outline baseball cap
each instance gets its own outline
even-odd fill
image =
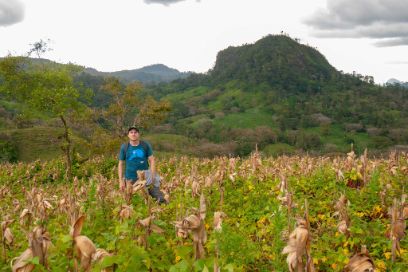
[[[136,126],[132,126],[128,128],[128,132],[130,132],[132,130],[137,130],[135,131],[140,132],[139,128],[135,127]]]

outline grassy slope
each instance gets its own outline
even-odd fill
[[[0,132],[11,136],[18,149],[18,159],[25,162],[37,160],[35,159],[49,160],[62,155],[61,144],[62,140],[57,138],[63,134],[63,128],[41,127],[32,127],[32,128],[0,130]],[[84,145],[85,141],[74,134],[73,139],[77,151],[81,153],[86,153],[86,145]]]

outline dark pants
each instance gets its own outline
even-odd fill
[[[160,190],[160,188],[153,185],[151,186],[149,186],[148,189],[149,195],[161,204],[164,203],[166,203],[166,201],[163,194]]]

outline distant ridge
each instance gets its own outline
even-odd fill
[[[181,72],[176,69],[167,66],[162,64],[154,64],[137,69],[116,71],[114,72],[101,72],[93,68],[86,68],[85,71],[86,73],[97,76],[112,76],[117,77],[126,83],[134,81],[140,81],[141,83],[148,84],[158,83],[165,82],[169,82],[176,79],[185,78],[189,76],[191,72]]]
[[[112,76],[117,77],[125,83],[129,83],[133,81],[139,81],[144,84],[155,84],[165,82],[169,82],[178,79],[182,79],[187,77],[193,73],[189,72],[181,72],[176,69],[167,66],[163,64],[154,64],[135,69],[125,70],[110,72],[101,72],[94,68],[90,67],[85,68],[84,71],[86,73],[93,76],[103,76],[101,77]],[[51,60],[43,58],[30,58],[32,65],[36,66],[39,65],[55,66],[57,67],[66,64],[61,63]],[[0,56],[0,60],[2,59]]]

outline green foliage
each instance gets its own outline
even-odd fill
[[[16,162],[18,157],[18,152],[17,147],[10,136],[5,134],[0,134],[0,163],[5,162]]]
[[[341,271],[353,253],[362,244],[366,245],[377,266],[384,267],[378,271],[401,270],[408,259],[406,238],[401,241],[402,254],[393,265],[389,259],[391,244],[384,234],[389,223],[386,210],[381,203],[379,192],[390,186],[384,199],[385,206],[391,206],[393,197],[400,197],[404,186],[403,180],[407,161],[401,158],[395,165],[397,170],[393,174],[388,171],[390,160],[375,160],[376,168],[369,172],[369,183],[359,190],[346,186],[347,179],[360,179],[356,169],[344,172],[345,180],[338,180],[333,169],[342,159],[338,157],[336,163],[329,158],[297,157],[262,158],[259,169],[252,171],[252,159],[237,159],[237,164],[231,170],[234,175],[233,180],[227,175],[223,180],[224,196],[222,210],[227,216],[223,221],[221,233],[212,228],[213,213],[220,210],[220,191],[217,183],[202,189],[207,198],[207,215],[205,221],[208,238],[205,246],[206,258],[194,261],[191,239],[183,240],[176,237],[172,222],[189,211],[191,207],[198,207],[198,198],[192,196],[191,185],[185,185],[184,180],[190,175],[192,166],[197,165],[197,174],[200,180],[213,176],[229,158],[199,159],[187,157],[159,159],[158,169],[165,180],[162,186],[172,186],[170,205],[160,206],[163,210],[153,222],[165,231],[162,235],[153,233],[148,236],[148,247],[139,246],[137,240],[146,232],[137,224],[138,220],[146,218],[149,212],[142,196],[136,195],[132,198],[133,216],[120,222],[118,214],[123,201],[117,190],[115,158],[109,157],[92,159],[80,165],[77,172],[81,177],[75,187],[64,179],[65,167],[62,160],[4,165],[0,169],[0,187],[11,190],[0,199],[4,214],[17,219],[26,204],[23,188],[37,187],[55,208],[49,211],[49,218],[44,222],[54,246],[49,251],[49,266],[52,271],[66,271],[74,265],[71,257],[72,238],[69,234],[69,215],[59,210],[59,201],[71,194],[75,195],[77,208],[87,216],[82,233],[91,239],[98,248],[104,248],[114,255],[94,265],[93,272],[111,265],[117,265],[116,271],[211,271],[216,260],[222,271],[287,271],[286,257],[281,254],[286,242],[285,238],[288,226],[293,226],[295,215],[304,215],[303,200],[309,199],[309,216],[312,232],[312,255],[317,271]],[[351,236],[347,237],[337,231],[338,219],[335,214],[334,204],[343,192],[351,202],[347,209],[351,219]],[[280,177],[271,171],[278,165],[285,174],[296,205],[290,218],[286,209],[277,198],[280,194],[278,187]],[[9,258],[17,257],[28,245],[23,228],[14,222],[11,227],[16,243],[6,252]],[[9,270],[9,262],[0,261],[0,269]],[[23,205],[16,209],[14,200],[18,200]]]

